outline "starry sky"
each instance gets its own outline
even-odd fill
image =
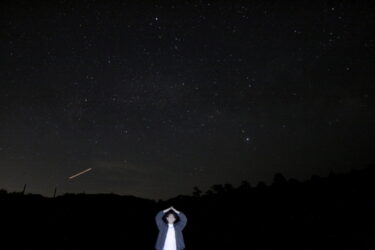
[[[270,183],[275,173],[281,172],[287,178],[307,179],[314,175],[326,176],[331,172],[345,172],[374,162],[374,84],[375,8],[370,1],[215,1],[9,1],[0,3],[0,187],[10,192],[19,191],[27,184],[26,192],[52,196],[56,186],[59,193],[113,193],[155,199],[166,199],[181,194],[191,195],[194,185],[205,191],[214,184],[230,183],[236,186],[246,179],[254,186],[260,181]],[[93,170],[71,180],[67,177],[88,168]]]

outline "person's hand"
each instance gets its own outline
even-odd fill
[[[178,214],[181,213],[177,210],[172,206],[171,205],[171,209]]]
[[[168,208],[162,211],[165,213],[174,208],[172,206]]]

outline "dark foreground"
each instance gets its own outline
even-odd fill
[[[186,250],[237,249],[297,249],[301,250],[312,249],[374,249],[375,217],[375,197],[374,193],[375,167],[371,167],[345,174],[333,175],[323,178],[316,176],[305,182],[287,180],[280,174],[275,175],[273,185],[267,186],[261,183],[254,187],[245,181],[237,187],[230,185],[215,185],[206,192],[202,193],[196,187],[192,196],[179,196],[168,201],[152,201],[129,196],[106,195],[67,194],[54,198],[47,198],[37,195],[0,192],[0,205],[2,234],[1,239],[3,245],[9,243],[8,249],[133,249],[141,250],[153,249],[157,234],[154,218],[156,212],[171,205],[185,212],[188,217],[188,222],[184,231]]]

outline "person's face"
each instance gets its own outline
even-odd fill
[[[174,223],[176,219],[174,215],[173,214],[169,214],[166,219],[168,222],[168,223],[173,224]]]

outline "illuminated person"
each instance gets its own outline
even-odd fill
[[[175,208],[171,207],[164,210],[159,211],[156,216],[155,219],[159,232],[155,246],[156,250],[181,250],[185,248],[185,245],[183,236],[182,231],[186,225],[187,219],[184,213],[180,211],[177,211]],[[180,219],[175,224],[176,218],[177,220],[176,215]],[[165,216],[167,223],[163,220],[164,215]]]

